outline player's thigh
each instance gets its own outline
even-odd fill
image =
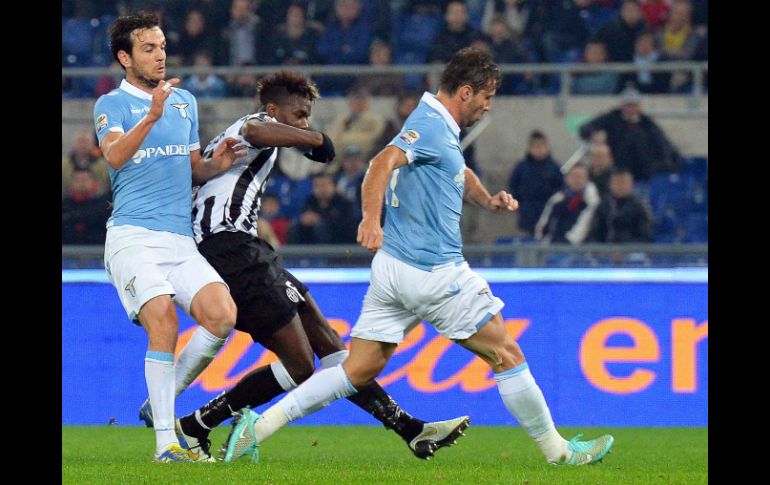
[[[493,295],[486,281],[468,267],[466,262],[459,266],[449,266],[437,272],[423,283],[430,293],[421,300],[415,302],[417,315],[429,322],[445,337],[454,340],[464,340],[475,334],[493,318],[504,306],[503,301]]]
[[[305,303],[299,307],[299,316],[305,331],[315,354],[321,357],[345,349],[345,346],[339,334],[332,328],[309,292],[304,293]]]
[[[117,290],[121,302],[130,320],[139,325],[138,317],[141,308],[150,300],[161,295],[173,296],[176,290],[167,278],[164,265],[173,255],[173,248],[166,245],[162,234],[142,228],[135,228],[131,226],[118,226],[109,229],[105,247],[105,268],[110,280]]]
[[[475,333],[466,339],[458,339],[454,341],[477,355],[490,365],[494,372],[504,372],[526,361],[519,345],[507,332],[501,314],[497,313]]]
[[[214,334],[223,333],[225,337],[234,324],[236,316],[236,306],[229,292],[229,288],[223,279],[211,265],[198,251],[193,238],[176,235],[177,253],[178,261],[168,265],[169,279],[176,291],[174,302],[201,324],[209,324],[213,327],[219,327]]]

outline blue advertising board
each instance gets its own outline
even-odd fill
[[[545,395],[557,426],[708,426],[708,269],[678,270],[478,270],[490,283],[491,290],[507,304],[501,311],[509,332],[520,343],[533,375]],[[130,323],[113,288],[101,271],[62,271],[62,424],[106,424],[112,417],[121,425],[139,424],[137,411],[147,394],[144,372],[146,336],[141,328]],[[408,336],[378,380],[406,410],[425,420],[441,420],[468,413],[475,425],[498,425],[517,424],[500,400],[491,371],[475,356],[438,335],[431,326],[424,322]],[[234,333],[209,367],[177,400],[177,415],[187,414],[233,384],[249,370],[271,362],[276,357],[238,331]],[[368,270],[294,270],[306,284],[334,328],[348,341],[350,329],[356,321],[368,283]],[[301,424],[376,424],[372,417],[345,400],[301,420]],[[177,353],[195,329],[194,322],[180,310],[180,338]]]

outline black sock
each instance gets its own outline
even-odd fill
[[[370,413],[388,429],[392,429],[404,439],[408,443],[413,440],[416,436],[422,432],[424,421],[415,418],[401,408],[384,390],[378,383],[375,382],[371,385],[361,389],[355,394],[346,398],[358,406]]]
[[[232,413],[246,407],[254,407],[267,402],[284,391],[276,379],[270,366],[263,366],[256,369],[245,376],[231,389],[213,399],[196,411],[180,419],[180,424],[185,434],[199,438],[207,436],[211,429],[217,426],[232,416]],[[200,419],[209,429],[202,426],[195,417],[195,413],[199,413]]]

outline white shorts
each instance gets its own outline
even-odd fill
[[[370,285],[365,296],[361,315],[351,332],[352,337],[382,342],[400,343],[411,329],[424,320],[430,323],[446,338],[460,340],[469,338],[503,308],[504,303],[492,294],[486,281],[471,270],[466,261],[460,264],[450,263],[434,267],[430,272],[410,266],[380,249],[375,256],[372,263]]]
[[[143,305],[152,298],[162,295],[171,295],[175,303],[189,315],[191,302],[199,290],[210,283],[217,282],[227,285],[215,270],[199,252],[193,238],[170,232],[152,230],[136,226],[122,225],[110,227],[107,232],[104,254],[105,267],[109,278],[117,290],[122,304],[131,320],[138,324],[138,314]]]

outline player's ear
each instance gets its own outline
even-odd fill
[[[473,88],[469,85],[462,85],[459,89],[460,93],[460,97],[461,101],[466,102],[472,98],[473,96]]]
[[[273,103],[268,103],[265,107],[265,112],[270,116],[274,118],[277,110],[277,106]]]
[[[117,54],[118,60],[123,67],[129,67],[131,60],[130,56],[127,52],[123,50],[119,50]]]

